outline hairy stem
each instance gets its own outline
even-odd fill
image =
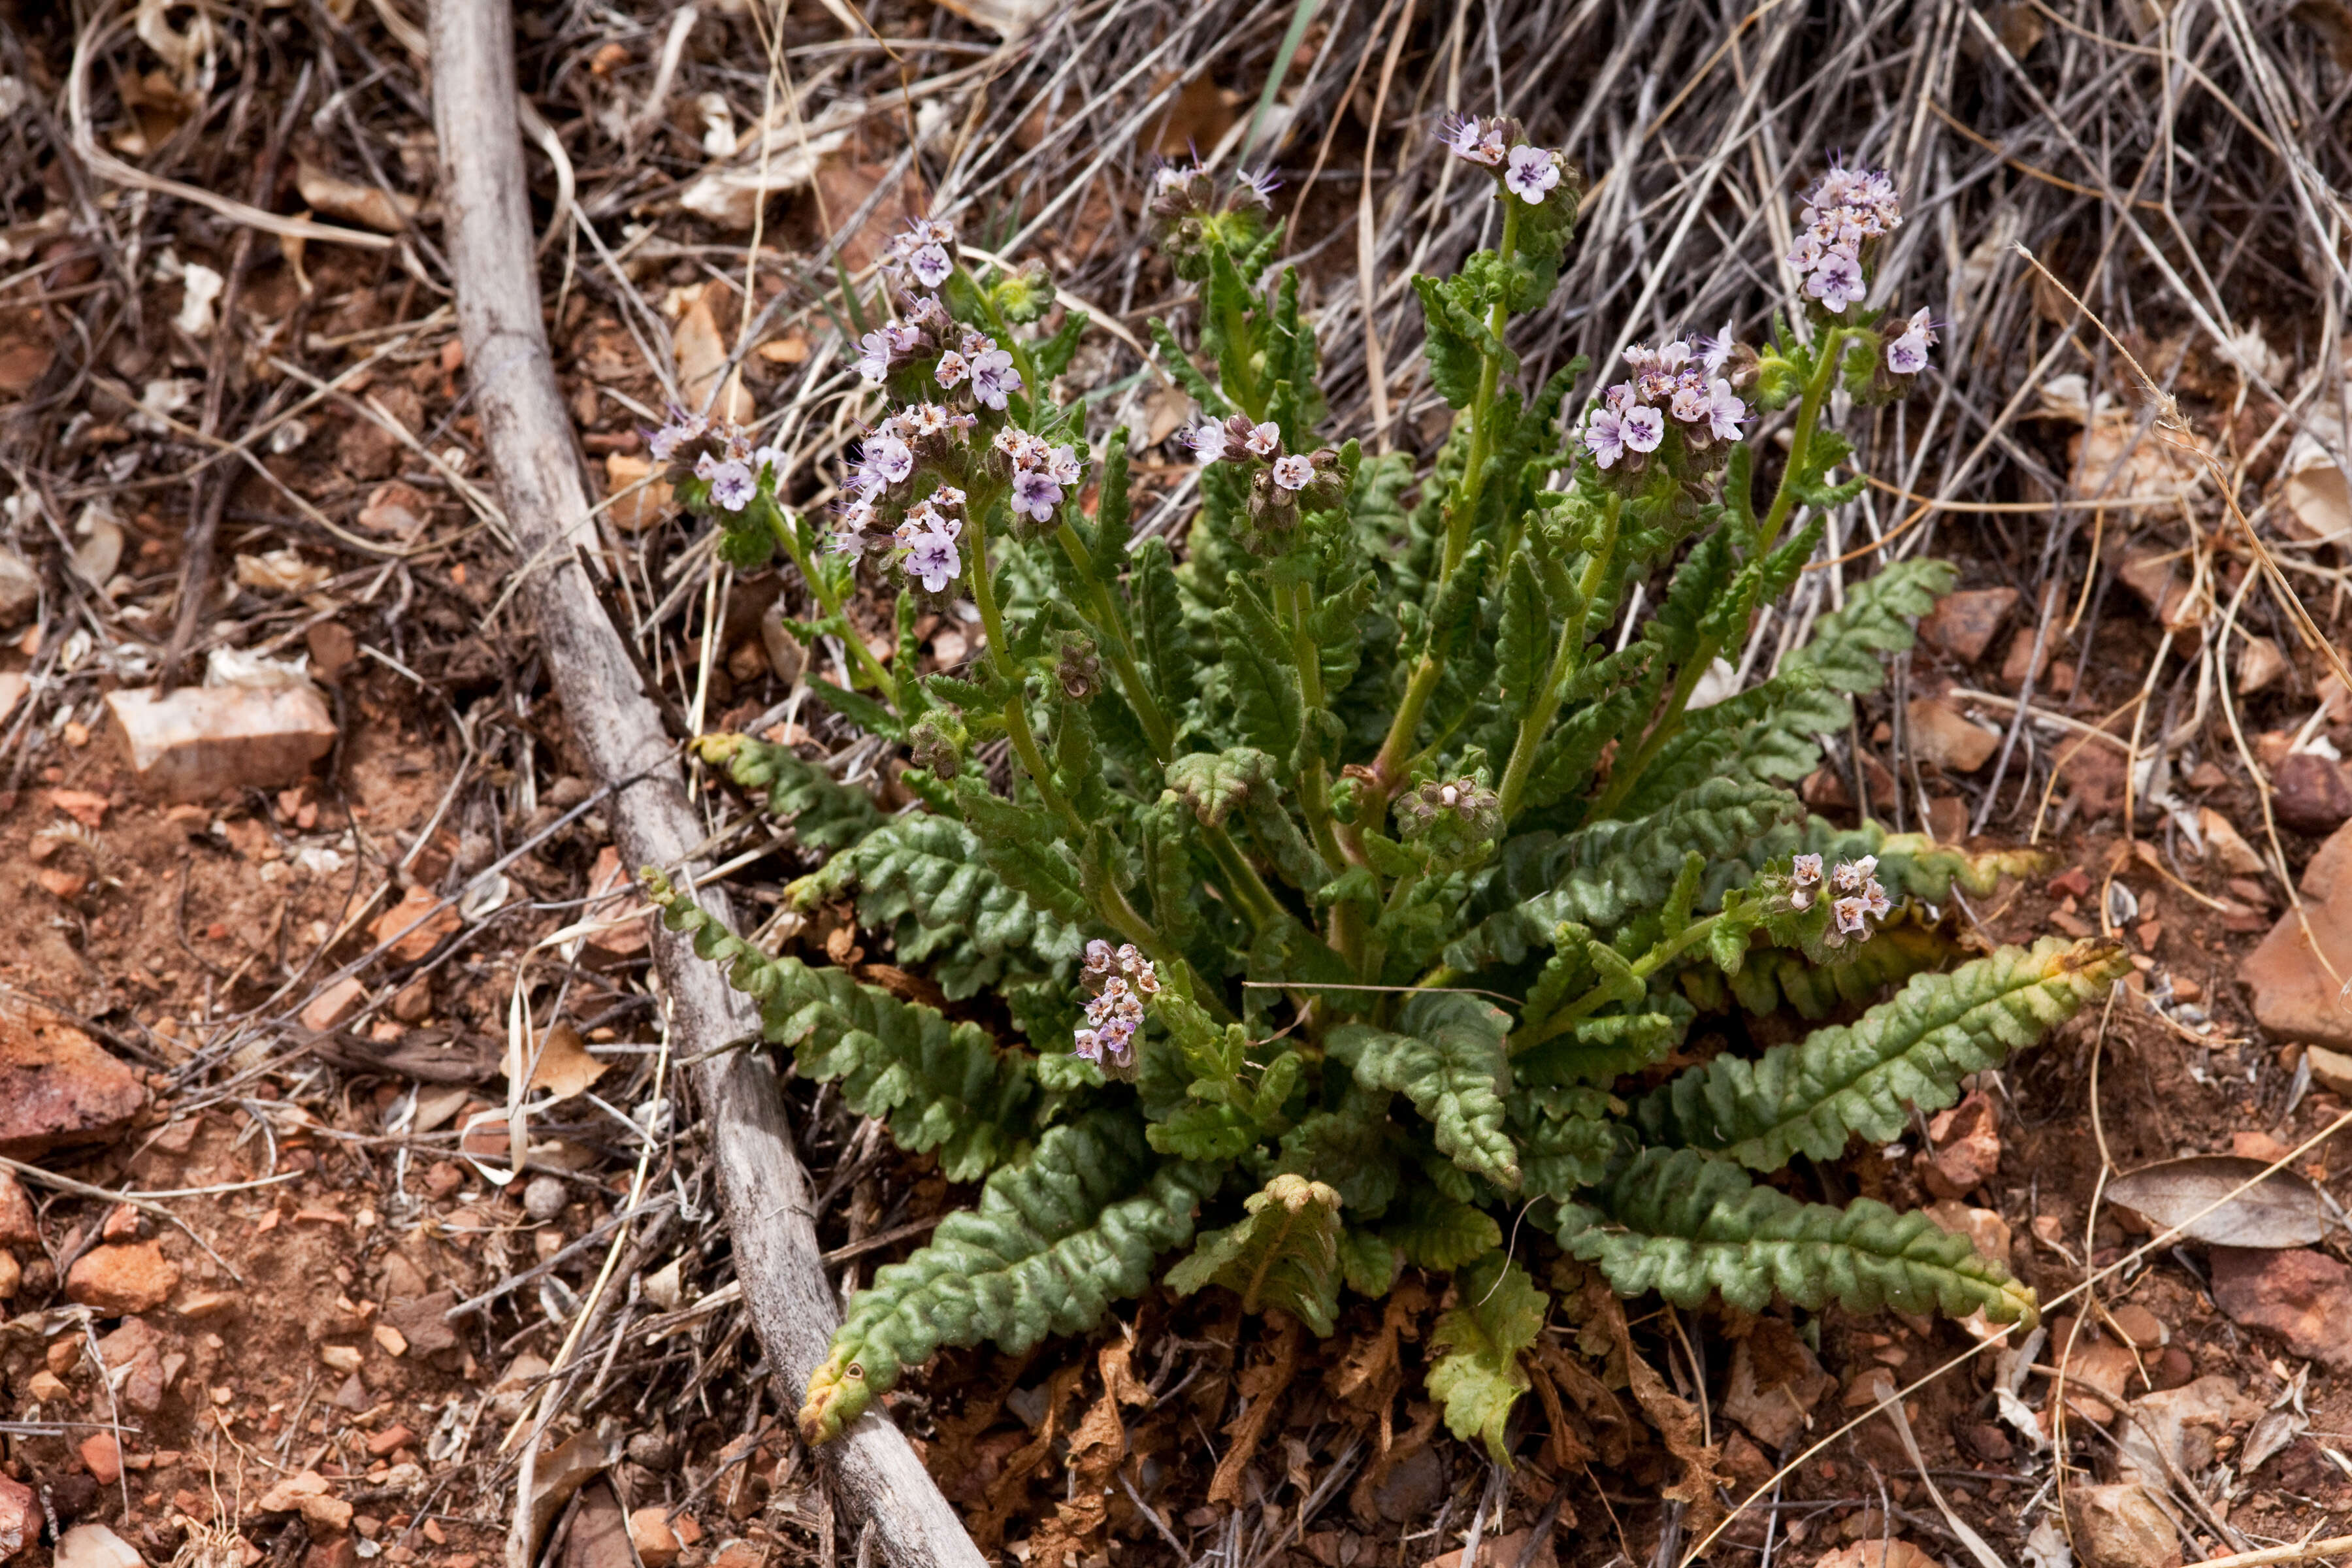
[[[1612,994],[1611,982],[1604,980],[1576,999],[1561,1006],[1532,1028],[1514,1032],[1508,1047],[1514,1054],[1554,1038],[1605,1004]],[[1674,936],[1662,941],[1631,966],[1634,978],[1644,982],[1673,958],[1706,941],[1715,927],[1726,917],[1720,912],[1693,921]]]
[[[986,507],[971,507],[969,534],[971,581],[994,671],[1009,689],[1004,712],[1011,743],[1044,802],[1061,819],[1074,844],[1085,842],[1086,824],[1054,783],[1052,773],[1038,746],[1027,715],[1021,674],[1010,659],[1001,609],[996,597],[987,557],[987,530],[997,507],[993,498]]]
[[[814,570],[797,536],[797,531],[782,509],[771,503],[766,510],[770,531],[800,574],[828,618],[842,622],[842,639],[857,673],[865,678],[895,710],[898,702],[896,682],[842,614],[842,596],[832,592],[826,581]]]
[[[1059,523],[1056,538],[1073,568],[1086,585],[1093,610],[1086,617],[1105,638],[1105,649],[1119,679],[1123,694],[1137,715],[1158,760],[1163,767],[1172,759],[1175,731],[1142,679],[1129,628],[1109,587],[1096,574],[1090,553],[1068,521]]]
[[[1817,351],[1819,359],[1802,391],[1787,459],[1769,510],[1759,527],[1753,552],[1759,557],[1773,548],[1797,504],[1796,477],[1807,468],[1811,442],[1841,358],[1845,335],[1851,329],[1832,326],[1826,331]],[[1691,694],[1726,647],[1725,636],[1718,634],[1704,637],[1680,670],[1658,718],[1633,757],[1614,770],[1609,785],[1591,812],[1589,820],[1604,820],[1615,812],[1664,748],[1681,729]],[[1743,637],[1748,628],[1743,624],[1738,630]]]

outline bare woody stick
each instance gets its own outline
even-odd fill
[[[442,157],[446,231],[464,347],[491,463],[561,700],[598,780],[617,785],[611,810],[620,847],[630,861],[678,868],[700,840],[662,723],[573,550],[593,543],[586,495],[543,331],[520,137],[510,7],[480,0],[434,0],[430,15],[435,119]],[[839,1306],[820,1256],[807,1178],[794,1153],[772,1069],[754,1054],[714,1049],[757,1029],[756,1009],[683,942],[657,930],[654,944],[678,1056],[697,1059],[693,1085],[712,1125],[723,1209],[757,1335],[779,1377],[795,1387],[824,1359]],[[887,1560],[905,1568],[983,1568],[984,1561],[900,1431],[872,1412],[817,1455],[836,1508],[871,1525]],[[705,907],[727,920],[724,896],[706,888],[698,895]]]

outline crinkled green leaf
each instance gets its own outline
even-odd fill
[[[1456,1282],[1457,1305],[1441,1316],[1431,1336],[1430,1349],[1436,1357],[1426,1376],[1431,1395],[1442,1404],[1448,1428],[1458,1440],[1480,1439],[1496,1464],[1510,1465],[1505,1428],[1514,1403],[1531,1386],[1520,1355],[1536,1342],[1549,1311],[1549,1298],[1535,1287],[1524,1269],[1500,1251],[1486,1254]]]
[[[1249,1313],[1276,1307],[1290,1313],[1321,1337],[1332,1333],[1341,1278],[1339,1194],[1328,1185],[1282,1173],[1245,1201],[1246,1217],[1234,1226],[1202,1234],[1192,1254],[1168,1271],[1167,1283],[1179,1295],[1188,1295],[1213,1282],[1235,1291]]]
[[[1504,1095],[1509,1091],[1509,1062],[1503,1047],[1510,1019],[1493,1005],[1459,991],[1417,993],[1402,1010],[1402,1034],[1359,1023],[1335,1028],[1326,1042],[1331,1058],[1349,1066],[1364,1087],[1402,1091],[1432,1124],[1438,1148],[1457,1164],[1512,1190],[1521,1184],[1517,1152],[1504,1129]]]

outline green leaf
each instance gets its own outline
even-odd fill
[[[1428,1391],[1443,1405],[1448,1430],[1458,1439],[1480,1438],[1496,1465],[1511,1465],[1505,1428],[1513,1405],[1531,1384],[1519,1356],[1536,1342],[1549,1312],[1549,1301],[1518,1265],[1498,1251],[1487,1254],[1457,1282],[1458,1305],[1439,1318],[1429,1345],[1438,1358],[1427,1373]]]
[[[1056,916],[1003,881],[982,861],[980,839],[966,825],[952,818],[917,812],[892,818],[871,832],[844,857],[860,886],[859,919],[872,929],[887,930],[906,916],[919,929],[899,934],[900,962],[953,963],[960,984],[944,984],[952,1001],[1018,972],[1066,973],[1084,947],[1079,927]],[[942,958],[968,946],[969,956]]]
[[[1202,1235],[1192,1254],[1169,1271],[1165,1281],[1178,1295],[1188,1295],[1213,1282],[1235,1291],[1248,1313],[1276,1307],[1292,1314],[1321,1338],[1333,1332],[1340,1278],[1340,1197],[1330,1186],[1284,1173],[1245,1201],[1246,1218],[1234,1226]]]
[[[1398,1247],[1376,1234],[1349,1226],[1342,1233],[1339,1248],[1343,1282],[1352,1290],[1376,1300],[1386,1296],[1394,1285],[1402,1261]]]
[[[1150,672],[1154,692],[1163,705],[1179,713],[1192,700],[1196,686],[1195,663],[1186,637],[1183,609],[1170,545],[1164,539],[1154,537],[1140,543],[1133,552],[1133,593],[1138,643]]]
[[[890,710],[880,702],[861,693],[847,690],[824,680],[812,677],[805,679],[809,689],[820,700],[866,731],[894,740],[903,739],[903,728]]]
[[[1222,653],[1234,717],[1244,740],[1277,761],[1292,756],[1300,734],[1302,705],[1297,672],[1289,658],[1290,643],[1255,589],[1236,573],[1229,581],[1229,604],[1212,616]]]
[[[831,854],[858,841],[883,823],[884,817],[866,791],[840,784],[830,774],[800,758],[790,747],[741,735],[705,736],[695,748],[706,762],[723,763],[730,781],[750,791],[764,793],[767,811],[793,827],[801,846],[811,850]]]
[[[1221,752],[1196,752],[1174,759],[1164,771],[1168,788],[1192,810],[1201,824],[1218,826],[1257,788],[1265,784],[1274,773],[1274,761],[1265,752],[1251,747],[1235,747]]]
[[[1095,574],[1107,583],[1115,581],[1127,558],[1129,537],[1129,430],[1122,425],[1114,429],[1099,466],[1098,502],[1090,550]]]
[[[1047,1131],[1028,1160],[991,1174],[974,1210],[948,1215],[929,1243],[906,1262],[886,1266],[851,1301],[827,1362],[812,1376],[799,1426],[812,1445],[835,1436],[875,1398],[941,1348],[992,1342],[1010,1354],[1022,1355],[1050,1335],[1085,1332],[1100,1324],[1113,1301],[1136,1296],[1148,1287],[1156,1257],[1192,1239],[1194,1210],[1218,1181],[1213,1167],[1155,1163],[1132,1113],[1099,1111]]]
[[[1507,1103],[1508,1125],[1519,1146],[1528,1192],[1563,1201],[1603,1178],[1617,1149],[1616,1129],[1610,1119],[1613,1101],[1601,1089],[1550,1086],[1515,1089]]]
[[[1411,1187],[1404,1211],[1383,1225],[1379,1234],[1402,1250],[1406,1262],[1438,1273],[1455,1269],[1502,1244],[1502,1229],[1493,1215],[1467,1202],[1443,1194],[1431,1185],[1416,1183]]]
[[[1564,1208],[1558,1238],[1564,1249],[1598,1266],[1621,1295],[1654,1289],[1678,1306],[1696,1307],[1716,1292],[1744,1311],[1764,1311],[1776,1293],[1806,1310],[1819,1310],[1833,1300],[1853,1312],[1940,1310],[1957,1318],[1981,1310],[1992,1321],[2032,1321],[2034,1296],[1997,1264],[1975,1254],[1966,1236],[1945,1232],[1923,1214],[1900,1214],[1874,1200],[1858,1200],[1843,1209],[1808,1204],[1759,1184],[1731,1160],[1693,1150],[1645,1150],[1610,1183],[1594,1206]]]
[[[1907,1130],[1912,1107],[1931,1111],[1954,1102],[1961,1077],[1998,1065],[2099,996],[2130,967],[2119,947],[2047,937],[2031,949],[2008,948],[1948,974],[1917,974],[1892,1000],[1871,1009],[1853,1025],[1819,1028],[1797,1044],[1774,1047],[1754,1061],[1725,1055],[1684,1074],[1635,1106],[1638,1121],[1652,1140],[1716,1151],[1754,1169],[1777,1170],[1798,1152],[1818,1160],[1835,1158],[1856,1132],[1874,1142],[1892,1142]]]
[[[985,862],[1010,886],[1055,915],[1075,924],[1089,914],[1076,863],[1060,841],[1055,820],[1045,813],[995,795],[968,773],[956,780],[956,801],[977,838]]]
[[[1552,619],[1549,605],[1525,553],[1515,555],[1502,587],[1497,656],[1500,689],[1514,717],[1525,717],[1533,708],[1550,668]]]
[[[1349,1067],[1362,1086],[1404,1092],[1433,1126],[1439,1150],[1465,1170],[1486,1177],[1508,1190],[1520,1186],[1517,1152],[1504,1129],[1504,1095],[1508,1092],[1510,1068],[1503,1046],[1510,1019],[1497,1008],[1466,993],[1442,991],[1415,993],[1402,1012],[1402,1035],[1363,1024],[1342,1025],[1327,1038],[1329,1056]]]

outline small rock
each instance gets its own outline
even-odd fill
[[[2162,1322],[2147,1308],[2137,1303],[2126,1303],[2115,1309],[2111,1314],[2112,1326],[2139,1349],[2146,1350],[2159,1348],[2168,1342],[2168,1333]]]
[[[184,687],[161,699],[152,689],[116,691],[106,697],[107,705],[128,746],[134,774],[142,784],[173,801],[200,802],[245,787],[280,788],[307,779],[310,764],[332,751],[338,734],[325,702],[314,688]]]
[[[320,679],[331,685],[340,685],[345,674],[358,659],[358,642],[353,633],[339,622],[328,620],[315,623],[305,631],[305,644],[310,655],[311,672]]]
[[[1971,721],[1939,699],[1914,699],[1907,706],[1911,742],[1920,758],[1949,773],[1966,773],[1974,772],[1991,758],[2002,741],[2000,733]]]
[[[368,1438],[367,1448],[372,1456],[380,1458],[387,1457],[401,1447],[414,1446],[417,1441],[417,1435],[405,1425],[396,1424]]]
[[[1937,795],[1930,798],[1926,814],[1929,834],[1938,844],[1960,845],[1969,837],[1969,814],[1967,802],[1956,795]]]
[[[5,549],[0,549],[0,630],[12,629],[30,619],[37,607],[40,585],[39,574],[18,555]]]
[[[2342,998],[2340,975],[2352,974],[2352,888],[2335,896],[2305,903],[2301,911],[2291,910],[2281,915],[2267,935],[2239,964],[2238,978],[2250,994],[2257,1021],[2274,1037],[2342,1048],[2352,1047],[2352,1010]]]
[[[362,1352],[354,1346],[330,1344],[320,1347],[319,1356],[322,1364],[336,1372],[350,1373],[357,1372],[364,1362]]]
[[[1973,663],[1981,658],[2002,624],[2020,598],[2017,591],[2007,587],[1958,592],[1946,595],[1919,624],[1919,635],[1926,640],[1948,649],[1963,661]]]
[[[36,1005],[0,997],[0,1154],[23,1161],[64,1144],[109,1141],[124,1131],[147,1101],[147,1091],[140,1077],[58,1016]]]
[[[1969,1206],[1956,1200],[1942,1200],[1922,1210],[1938,1227],[1948,1233],[1967,1236],[1978,1255],[2008,1268],[2011,1261],[2013,1239],[2011,1227],[1998,1211]]]
[[[542,1174],[534,1177],[527,1184],[523,1195],[523,1205],[526,1215],[534,1221],[546,1223],[559,1216],[569,1203],[569,1190],[560,1178]]]
[[[50,1405],[67,1397],[69,1393],[68,1386],[54,1373],[45,1367],[35,1372],[26,1381],[26,1387],[35,1401],[44,1405]]]
[[[1372,1503],[1380,1517],[1395,1523],[1424,1518],[1433,1510],[1445,1489],[1444,1463],[1434,1447],[1423,1447],[1396,1464],[1372,1493]]]
[[[2029,668],[2037,685],[2045,681],[2062,637],[2055,628],[2042,638],[2042,645],[2038,661],[2034,659],[2037,627],[2021,626],[2013,636],[2000,674],[2000,684],[2012,690],[2021,690]]]
[[[2273,805],[2279,823],[2297,832],[2314,836],[2330,834],[2352,816],[2352,786],[2348,788],[2337,762],[2313,752],[2292,752],[2279,761],[2273,772]]]
[[[1940,1112],[1929,1122],[1929,1132],[1936,1148],[1922,1164],[1921,1177],[1932,1194],[1940,1198],[1957,1199],[1978,1187],[1998,1172],[2001,1152],[1997,1106],[1982,1092],[1971,1092],[1958,1105]]]
[[[629,1515],[627,1523],[630,1538],[645,1568],[672,1568],[683,1548],[666,1516],[667,1510],[659,1505],[639,1508]]]
[[[54,1568],[142,1568],[143,1560],[138,1551],[103,1524],[85,1523],[68,1530],[58,1541],[53,1561]]]
[[[13,1173],[0,1169],[0,1247],[38,1246],[40,1239],[34,1209],[28,1195]]]
[[[27,1542],[37,1539],[42,1524],[41,1516],[31,1488],[4,1475],[0,1475],[0,1561],[5,1561],[22,1549]]]
[[[163,1257],[159,1243],[151,1242],[101,1246],[76,1259],[67,1276],[66,1291],[68,1300],[108,1315],[137,1314],[155,1310],[166,1301],[181,1278],[178,1267]]]
[[[14,1298],[22,1284],[22,1270],[13,1253],[5,1248],[0,1248],[0,1302],[5,1302]]]
[[[1843,764],[1823,767],[1808,775],[1800,787],[1800,795],[1807,805],[1822,810],[1849,809],[1855,805],[1849,769]],[[1895,799],[1896,786],[1893,775],[1876,757],[1865,752],[1863,758],[1863,773],[1874,809],[1891,808]]]
[[[2165,1511],[2137,1484],[2120,1483],[2102,1486],[2076,1486],[2066,1494],[2065,1506],[2074,1541],[2087,1568],[2179,1568],[2183,1558],[2173,1525]]]
[[[111,1433],[97,1433],[82,1440],[77,1450],[89,1472],[102,1486],[113,1485],[122,1475],[122,1458],[118,1441]]]
[[[457,1347],[457,1335],[443,1315],[457,1304],[454,1292],[443,1289],[419,1298],[387,1300],[380,1317],[403,1333],[412,1355],[429,1356]]]
[[[0,672],[0,722],[4,722],[29,689],[29,679],[17,672]]]
[[[2309,1063],[2313,1080],[2323,1088],[2342,1095],[2352,1096],[2352,1056],[2315,1044],[2305,1047],[2305,1055]]]
[[[386,1354],[396,1359],[404,1356],[408,1348],[406,1338],[397,1328],[387,1322],[378,1322],[371,1328],[372,1338]]]
[[[632,1434],[627,1442],[626,1453],[630,1461],[654,1472],[667,1471],[677,1462],[676,1444],[666,1432],[658,1429],[647,1429]]]
[[[356,1568],[360,1560],[357,1553],[357,1544],[349,1535],[310,1545],[303,1557],[303,1568]]]
[[[287,1513],[299,1511],[304,1498],[327,1496],[331,1490],[328,1481],[314,1470],[305,1469],[275,1484],[263,1493],[257,1505],[262,1512]]]
[[[2273,639],[2260,636],[2248,636],[2241,651],[2236,668],[2236,689],[2242,696],[2269,689],[2290,674],[2292,667]]]
[[[376,916],[368,928],[371,936],[378,944],[390,941],[390,956],[404,964],[423,962],[442,941],[462,928],[462,919],[455,906],[444,901],[429,888],[420,884],[409,887],[399,902]]]
[[[433,984],[430,975],[419,975],[396,991],[388,1009],[395,1020],[409,1025],[420,1024],[432,1015],[435,999]]]
[[[2352,1338],[2343,1333],[2343,1325],[2352,1319],[2352,1268],[2324,1254],[2309,1249],[2269,1250],[2215,1247],[2211,1250],[2213,1301],[2237,1323],[2277,1334],[2292,1352],[2339,1373],[2352,1371]]]
[[[367,994],[364,984],[355,976],[348,976],[329,986],[310,1001],[301,1011],[299,1020],[304,1027],[319,1033],[336,1028],[358,1010]]]
[[[161,1407],[166,1387],[162,1339],[142,1317],[127,1317],[118,1329],[99,1342],[99,1356],[117,1387],[119,1396],[126,1406],[142,1415],[154,1415]]]
[[[196,1291],[186,1296],[173,1310],[176,1315],[192,1321],[203,1321],[232,1316],[242,1308],[242,1300],[236,1293],[227,1291]]]

